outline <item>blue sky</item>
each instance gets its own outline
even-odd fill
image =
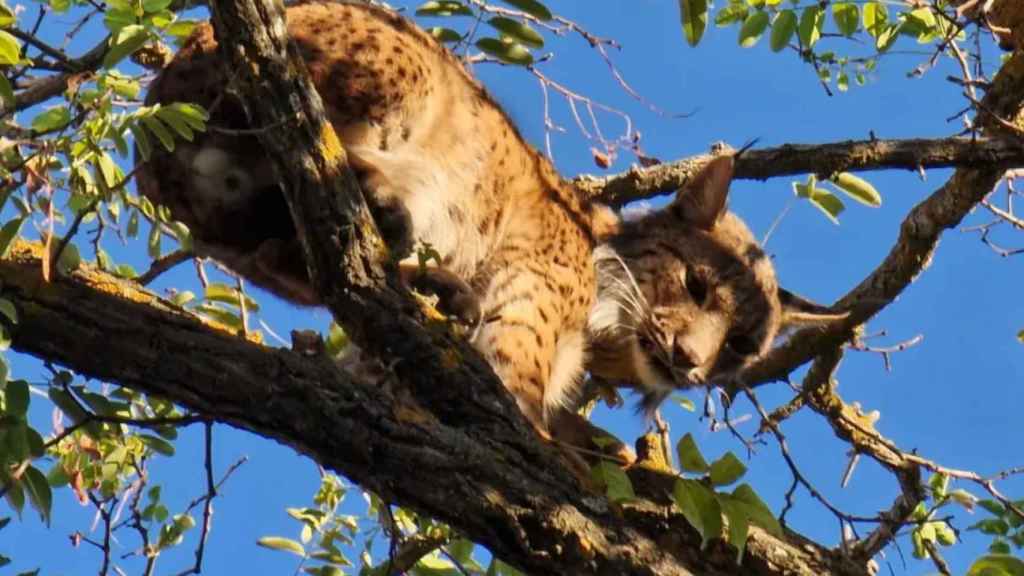
[[[750,49],[738,48],[735,28],[710,29],[698,48],[689,48],[683,40],[676,3],[665,0],[637,0],[596,3],[551,0],[548,6],[599,36],[615,38],[624,49],[609,51],[616,65],[637,92],[666,112],[693,114],[680,119],[654,113],[623,92],[596,53],[579,37],[551,39],[544,50],[555,54],[541,69],[569,89],[629,113],[649,155],[668,160],[704,152],[719,139],[737,146],[758,137],[760,146],[867,138],[871,131],[880,138],[938,137],[958,133],[962,124],[945,120],[966,106],[958,88],[944,79],[957,71],[945,61],[918,80],[906,74],[928,57],[926,48],[905,40],[897,47],[912,52],[885,57],[867,85],[828,97],[811,68],[789,51],[773,55],[764,42]],[[849,351],[838,373],[842,396],[882,415],[877,429],[900,445],[947,466],[989,474],[1024,463],[1018,419],[1024,396],[1024,348],[1014,337],[1024,326],[1024,303],[1019,294],[1023,257],[1001,259],[969,233],[950,231],[943,239],[933,263],[905,293],[867,326],[870,334],[884,329],[888,335],[871,343],[884,346],[923,334],[922,343],[893,357],[893,370],[887,373],[879,355]],[[784,286],[825,303],[850,290],[885,257],[908,210],[939,187],[951,172],[932,169],[924,182],[916,172],[890,171],[861,174],[880,190],[885,204],[876,210],[849,202],[837,227],[805,202],[797,202],[767,243]],[[206,573],[290,574],[296,566],[294,557],[256,547],[255,539],[268,533],[296,537],[299,528],[282,509],[307,504],[319,481],[316,465],[289,449],[239,431],[219,426],[214,440],[216,467],[221,471],[244,454],[248,458],[216,500],[216,520],[207,552]],[[889,506],[899,491],[893,478],[864,458],[846,489],[838,486],[848,458],[822,418],[804,412],[786,422],[783,429],[799,467],[834,504],[852,514],[871,515]],[[73,529],[88,530],[92,516],[66,491],[58,492],[52,529],[46,530],[30,512],[22,523],[0,532],[0,553],[16,557],[18,570],[42,565],[44,574],[75,574],[95,570],[99,555],[87,548],[72,550],[66,538]],[[726,432],[712,432],[692,414],[670,405],[664,409],[675,438],[691,431],[707,456],[734,450],[749,466],[748,479],[777,512],[791,478],[772,439],[748,460],[742,446]],[[476,70],[530,142],[543,146],[542,96],[535,79],[520,69],[484,63]],[[183,435],[176,460],[153,462],[153,478],[164,485],[165,499],[180,506],[202,493],[200,428],[196,427]],[[761,182],[740,181],[732,187],[731,205],[760,237],[793,197],[790,177]],[[552,116],[567,132],[552,136],[556,164],[565,176],[599,172],[561,97],[551,94]],[[802,491],[789,518],[790,528],[832,546],[839,538],[837,520]],[[295,327],[325,329],[330,319],[325,311],[295,309],[260,293],[264,320],[280,335]],[[630,409],[598,413],[599,422],[631,441],[645,425]],[[905,538],[902,556],[890,547],[883,558],[897,575],[934,573],[930,563],[913,560]],[[984,549],[985,540],[963,531],[966,542],[945,553],[957,574]],[[176,572],[192,561],[190,544],[161,561],[159,573]],[[190,266],[182,266],[159,281],[156,288],[196,284]],[[759,399],[770,408],[791,396],[784,384],[760,388]],[[18,358],[13,364],[17,377],[39,379],[39,363]],[[1024,482],[1014,480],[999,485],[1009,496],[1024,497]],[[847,41],[825,39],[841,52],[860,53],[864,48]],[[600,117],[606,136],[622,129],[618,118]],[[984,515],[958,514],[955,527],[963,529]],[[98,30],[77,39],[71,53],[96,41]],[[624,152],[608,173],[626,169],[634,158]],[[124,253],[144,268],[142,244]],[[33,411],[40,428],[48,429],[49,409]],[[1021,247],[1024,236],[1002,235],[1005,244]],[[732,413],[753,414],[750,404],[740,401]],[[756,430],[756,418],[739,427],[748,436]],[[975,212],[964,224],[986,222],[986,215]],[[997,51],[987,50],[991,72]],[[980,495],[973,485],[957,484]]]

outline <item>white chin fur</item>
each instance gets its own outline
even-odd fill
[[[630,344],[633,364],[635,370],[637,381],[643,391],[666,394],[672,391],[676,388],[673,382],[665,378],[663,373],[652,366],[650,361],[637,344],[634,339]]]

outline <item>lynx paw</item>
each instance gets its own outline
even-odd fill
[[[438,310],[470,326],[478,324],[481,317],[481,305],[478,297],[469,285],[453,273],[439,268],[421,268],[416,265],[416,270],[411,276],[408,282],[411,288],[423,293],[433,294],[438,297]]]

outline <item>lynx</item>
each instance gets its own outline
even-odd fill
[[[778,288],[771,263],[742,221],[725,208],[734,159],[719,156],[667,207],[634,222],[620,223],[608,208],[584,202],[546,158],[525,142],[498,106],[449,51],[406,19],[388,10],[359,4],[310,3],[287,8],[288,26],[370,200],[384,237],[395,250],[406,251],[416,242],[429,243],[441,257],[440,287],[478,302],[481,321],[472,342],[491,365],[529,420],[543,433],[569,414],[583,371],[640,388],[650,410],[675,388],[695,386],[728,375],[765,352],[782,325],[814,314],[818,308]],[[195,102],[210,110],[210,131],[150,159],[138,175],[142,194],[167,207],[193,230],[196,252],[215,257],[258,284],[295,303],[317,304],[281,190],[220,64],[211,26],[201,25],[151,87],[146,103]]]

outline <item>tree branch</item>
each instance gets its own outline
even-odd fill
[[[776,148],[752,149],[743,153],[736,161],[734,178],[764,180],[772,177],[816,174],[823,178],[840,171],[863,171],[885,169],[919,170],[929,168],[1006,168],[1024,165],[1024,149],[1019,138],[1011,137],[1001,138],[968,138],[956,137],[935,139],[869,140],[807,145],[803,144],[787,144]],[[636,168],[620,174],[600,177],[585,175],[577,177],[574,183],[584,196],[616,206],[670,192],[685,186],[712,156],[698,155],[643,169]]]
[[[109,37],[100,41],[91,49],[80,57],[70,61],[74,70],[35,79],[18,91],[15,97],[15,105],[13,109],[0,110],[0,112],[5,113],[20,111],[50,99],[64,92],[75,77],[95,70],[100,66],[107,51],[109,41]]]
[[[509,401],[501,412],[487,387],[466,390],[449,412],[462,414],[461,420],[443,423],[399,382],[379,385],[358,381],[339,371],[329,359],[262,347],[236,336],[216,331],[132,284],[85,266],[58,282],[45,283],[41,275],[41,246],[18,242],[0,265],[3,295],[18,308],[18,325],[11,327],[13,349],[68,366],[79,373],[163,397],[209,417],[287,444],[384,498],[449,523],[511,563],[537,574],[602,574],[679,575],[697,573],[764,575],[793,574],[866,575],[867,569],[792,532],[786,543],[754,529],[742,566],[735,563],[735,551],[718,540],[702,552],[698,533],[678,514],[668,513],[661,492],[656,502],[641,501],[612,511],[605,499],[581,489],[529,432],[519,427],[516,406]]]
[[[835,303],[836,310],[849,310],[849,316],[825,328],[815,327],[805,328],[792,335],[785,344],[772,350],[766,357],[745,369],[738,379],[750,386],[783,379],[797,367],[849,340],[855,328],[864,323],[896,299],[930,263],[942,232],[958,225],[962,219],[990,193],[1007,167],[997,164],[974,168],[961,168],[938,190],[912,209],[901,225],[898,240],[881,264],[854,288]],[[1005,63],[984,100],[990,113],[983,127],[996,134],[1006,131],[992,115],[1021,122],[1024,99],[1024,53],[1018,53]]]

